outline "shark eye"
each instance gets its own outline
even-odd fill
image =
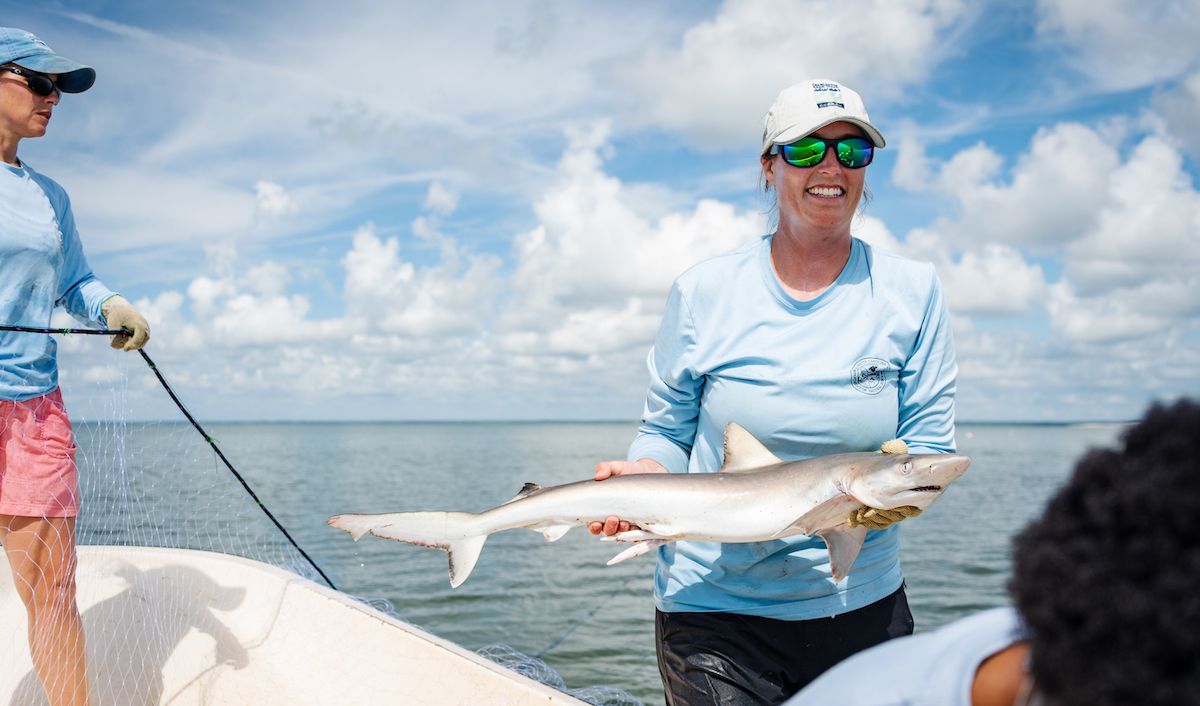
[[[900,468],[901,473],[904,475],[908,475],[911,473],[913,465],[911,462],[904,462]]]

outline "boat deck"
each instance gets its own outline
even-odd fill
[[[584,702],[497,665],[464,648],[388,616],[338,592],[278,568],[238,557],[194,550],[87,546],[79,548],[78,599],[87,637],[94,705],[101,706],[297,705],[376,704],[436,705],[477,704],[580,706]],[[29,659],[25,613],[7,570],[0,572],[0,705],[41,706],[46,701]]]

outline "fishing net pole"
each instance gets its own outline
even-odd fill
[[[212,449],[266,516],[300,554],[332,589],[337,590],[334,584],[315,561],[304,551],[261,500],[221,450],[214,439],[198,423],[175,393],[153,361],[142,348],[138,352],[181,412]],[[2,325],[0,331],[69,335],[75,334],[92,335],[130,335],[132,331],[124,330],[75,328],[40,328]]]

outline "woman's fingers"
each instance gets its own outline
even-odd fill
[[[615,516],[609,516],[603,521],[590,522],[587,528],[590,534],[596,535],[603,534],[608,537],[621,532],[626,532],[632,529],[638,529],[637,525],[632,524]]]
[[[615,475],[620,475],[624,469],[625,462],[621,461],[600,462],[596,465],[594,480],[601,481]]]

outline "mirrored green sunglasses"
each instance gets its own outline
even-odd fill
[[[812,167],[820,163],[825,155],[827,148],[833,147],[838,160],[843,166],[852,169],[863,168],[872,162],[874,146],[866,139],[855,137],[836,139],[826,139],[809,136],[790,144],[782,145],[773,145],[770,151],[771,155],[783,153],[784,160],[796,167]]]

